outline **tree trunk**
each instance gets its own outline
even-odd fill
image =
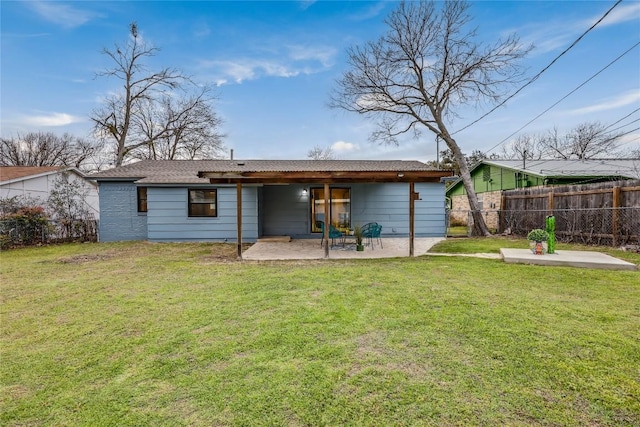
[[[474,223],[473,235],[488,236],[492,236],[487,226],[481,211],[476,193],[474,189],[469,169],[464,155],[458,146],[457,143],[450,135],[443,132],[442,136],[453,154],[455,159],[458,164],[460,171],[460,176],[462,179],[464,187],[467,193],[468,200]]]
[[[471,212],[473,219],[473,234],[476,235],[487,236],[485,237],[492,236],[487,226],[481,211],[476,192],[473,187],[473,183],[471,177],[468,166],[464,160],[460,164],[460,175],[463,181],[463,184],[466,191]]]

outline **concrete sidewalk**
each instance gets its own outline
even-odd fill
[[[590,268],[614,270],[637,270],[636,265],[599,252],[581,251],[556,250],[554,254],[536,255],[532,253],[530,249],[513,249],[501,248],[500,251],[503,258],[506,263],[515,263],[530,264],[548,266],[567,266],[585,268]]]
[[[273,241],[258,241],[243,253],[243,260],[292,260],[317,259],[325,259],[324,249],[320,244],[320,238],[316,239],[298,239],[287,242]],[[383,249],[378,243],[373,247],[365,245],[365,250],[361,252],[355,251],[355,244],[347,244],[343,247],[339,244],[329,248],[329,259],[364,259],[409,257],[409,238],[382,238]],[[414,256],[426,255],[432,246],[441,241],[445,238],[414,238]]]

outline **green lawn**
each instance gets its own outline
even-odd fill
[[[498,260],[440,257],[374,260],[254,263],[233,261],[234,245],[158,244],[136,242],[111,244],[76,244],[6,251],[0,254],[0,424],[11,426],[261,426],[528,425],[571,426],[640,426],[640,273],[505,264]],[[456,240],[448,245],[474,245],[481,252],[491,252],[496,244],[493,239]],[[628,255],[640,264],[638,255]]]

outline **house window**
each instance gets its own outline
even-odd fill
[[[140,213],[146,213],[148,209],[147,206],[147,187],[137,187],[137,211]]]
[[[486,182],[490,182],[491,180],[491,170],[490,166],[485,166],[485,168],[483,170],[483,181]]]
[[[350,207],[350,188],[331,188],[329,196],[329,204],[331,220],[332,225],[341,230],[345,231],[351,228]],[[321,227],[320,222],[325,222],[324,197],[324,188],[311,188],[311,200],[312,232],[321,232]]]
[[[188,211],[189,217],[217,217],[217,190],[213,189],[189,189],[189,194]]]

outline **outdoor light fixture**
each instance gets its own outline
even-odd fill
[[[404,173],[402,172],[400,172],[396,175],[400,178],[404,177]]]
[[[303,196],[306,196],[308,194],[308,190],[305,188],[303,188],[302,192]]]

